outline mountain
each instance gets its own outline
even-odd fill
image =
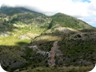
[[[91,26],[85,22],[78,19],[74,17],[71,17],[71,16],[60,13],[58,13],[54,15],[49,17],[42,14],[28,9],[23,7],[14,7],[2,6],[0,9],[0,15],[4,14],[2,15],[6,16],[5,15],[11,16],[10,15],[14,18],[14,14],[16,19],[16,15],[17,17],[17,21],[19,19],[23,19],[23,18],[27,19],[31,19],[41,16],[42,19],[44,15],[46,18],[50,18],[52,21],[51,25],[52,24],[56,25],[56,24],[60,25],[64,27],[68,27],[78,29],[84,29],[82,28],[87,29],[92,28],[92,26]]]
[[[54,24],[59,24],[64,27],[67,27],[77,29],[89,29],[93,27],[91,26],[85,22],[74,17],[66,15],[61,13],[58,13],[53,16],[52,17],[52,18],[54,22]]]
[[[96,29],[85,22],[76,18],[65,14],[59,13],[56,14],[52,16],[47,16],[41,13],[33,11],[23,7],[12,7],[2,6],[0,9],[0,57],[1,65],[2,67],[10,72],[12,71],[15,72],[28,72],[26,71],[33,72],[46,72],[47,69],[48,71],[53,72],[59,71],[64,72],[72,72],[85,72],[93,68],[93,67],[96,62],[96,38]],[[79,69],[77,68],[78,66],[79,68]]]
[[[28,9],[23,7],[13,7],[5,6],[1,6],[0,11],[1,15],[2,13],[8,15],[12,15],[20,13],[24,13],[28,12],[29,13],[30,12],[36,14],[34,13],[38,13],[39,15],[39,13]]]

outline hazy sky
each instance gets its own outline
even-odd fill
[[[0,7],[2,5],[17,6],[25,6],[36,9],[37,10],[41,12],[42,12],[47,15],[51,15],[56,13],[59,12],[74,16],[85,21],[93,26],[95,26],[96,28],[96,0],[0,0]]]

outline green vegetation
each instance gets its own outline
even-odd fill
[[[53,24],[57,25],[55,24],[62,26],[63,27],[67,27],[77,29],[88,29],[93,28],[91,26],[84,22],[80,20],[70,16],[59,13],[57,14],[53,16],[52,15],[53,20]]]
[[[77,67],[72,66],[68,67],[55,67],[51,68],[45,67],[38,67],[33,69],[31,68],[26,69],[28,70],[24,69],[23,71],[18,70],[15,72],[87,72],[87,71],[92,69],[92,67]]]
[[[19,7],[10,7],[2,6],[0,9],[0,61],[4,69],[9,71],[10,72],[86,72],[89,70],[91,70],[96,62],[96,38],[96,30],[95,28],[80,20],[70,16],[64,14],[58,13],[52,16],[46,16],[40,13],[29,10],[27,8]],[[54,61],[55,59],[55,64],[53,67],[51,63],[50,64],[51,58],[51,52],[52,48],[55,48],[55,45],[59,48],[54,51],[55,56]],[[58,42],[57,43],[57,44],[54,43]]]

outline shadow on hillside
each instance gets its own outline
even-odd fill
[[[85,40],[79,39],[75,40],[69,39],[71,40],[62,40],[58,41],[59,48],[63,54],[63,58],[62,56],[63,61],[61,66],[91,66],[93,67],[95,65],[96,61],[96,40],[87,39]],[[40,50],[48,52],[50,51],[53,45],[53,43],[57,40],[52,41],[44,40],[36,40],[38,41],[34,41],[30,43],[22,42],[18,42],[16,46],[7,46],[1,45],[0,48],[0,59],[1,63],[3,63],[4,70],[5,69],[9,70],[7,69],[10,68],[11,65],[17,62],[21,62],[18,64],[22,64],[22,62],[24,62],[22,66],[18,67],[20,65],[18,65],[15,69],[17,69],[21,67],[25,67],[25,65],[26,65],[28,61],[32,61],[31,62],[30,64],[33,64],[31,63],[36,61],[37,62],[42,62],[42,59],[45,60],[47,59],[42,58],[41,60],[41,57],[37,57],[40,55],[33,55],[35,59],[34,60],[34,61],[31,60],[30,57],[32,53],[30,48],[29,50],[28,47],[29,46],[35,46],[33,45],[37,46],[36,45],[38,46]],[[59,61],[61,59],[57,58],[56,58],[57,65],[58,67]],[[43,65],[45,64],[41,63],[41,66],[45,66]],[[49,33],[49,35],[50,35],[54,36],[53,35]],[[26,56],[28,57],[23,57]],[[14,69],[14,67],[12,68]],[[27,51],[24,51],[25,50]],[[27,59],[27,62],[26,61]]]
[[[95,50],[96,52],[94,45],[95,47],[95,43],[93,41],[91,44],[93,45],[87,46],[83,46],[90,43],[87,43],[89,42],[85,43],[84,41],[74,41],[68,40],[70,41],[61,41],[58,43],[59,47],[63,54],[63,58],[62,56],[63,61],[62,63],[63,65],[61,66],[92,66],[92,68],[95,64],[96,60],[95,56],[96,54]],[[0,48],[0,60],[2,64],[3,62],[2,66],[5,67],[3,68],[8,70],[11,69],[10,66],[17,62],[19,63],[17,67],[12,66],[14,67],[12,68],[13,70],[16,69],[21,68],[27,66],[26,64],[28,63],[24,60],[26,60],[24,56],[26,56],[26,54],[24,50],[25,49],[29,47],[27,46],[36,45],[42,50],[45,51],[50,51],[53,45],[54,41],[46,41],[46,40],[44,41],[40,40],[29,44],[24,42],[19,42],[18,41],[17,46],[7,46],[1,45]],[[33,57],[38,58],[36,59],[36,63],[38,59],[38,61],[40,60],[39,58],[41,57],[38,57],[40,55],[36,55],[36,57],[35,56]],[[59,60],[57,57],[56,61],[57,59],[57,67],[59,63],[58,60]],[[27,50],[28,52],[26,53],[30,54],[30,50],[31,49]],[[42,63],[41,66],[44,66],[42,62],[42,60],[41,58],[41,63]],[[23,61],[24,62],[23,64],[25,65],[22,65],[22,63]],[[29,60],[27,61],[29,61],[31,60],[27,57]],[[91,48],[92,46],[93,48],[93,49]],[[46,60],[46,59],[42,59],[44,60]],[[85,44],[83,44],[84,42]],[[82,45],[82,49],[81,47]],[[31,55],[27,55],[29,56]],[[31,61],[32,63],[32,60]],[[20,65],[22,66],[19,66]]]
[[[56,60],[56,66],[59,67],[57,66],[61,67],[63,66],[67,67],[70,66],[68,67],[72,66],[83,67],[83,66],[88,67],[86,66],[91,67],[91,69],[95,66],[96,60],[95,56],[96,54],[96,48],[95,50],[96,44],[95,46],[96,40],[95,41],[89,40],[90,41],[86,40],[88,41],[84,40],[86,41],[80,40],[63,40],[58,42],[59,47],[59,51],[60,49],[63,54],[63,57],[61,57],[63,60],[63,62],[62,61],[58,61],[62,59],[58,58],[61,56],[57,57],[56,58],[55,62]],[[56,41],[51,41],[41,40],[37,40],[39,41],[35,41],[28,45],[31,46],[36,46],[36,44],[38,48],[39,46],[39,49],[45,51],[49,52],[53,46],[53,43]],[[62,65],[60,66],[59,64],[60,64]],[[61,62],[63,63],[59,63]]]
[[[22,42],[18,42],[16,46],[9,46],[5,45],[7,46],[3,45],[0,45],[0,61],[1,65],[5,70],[9,70],[12,69],[13,70],[21,67],[21,68],[25,66],[26,66],[27,63],[23,56],[25,55],[24,50],[24,49],[28,43]],[[12,68],[11,69],[11,67],[12,67]]]

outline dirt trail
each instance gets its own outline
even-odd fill
[[[55,60],[56,50],[60,47],[58,45],[58,41],[55,41],[53,44],[53,46],[50,51],[50,58],[49,63],[50,61],[49,65],[51,66],[54,66],[55,64]]]

